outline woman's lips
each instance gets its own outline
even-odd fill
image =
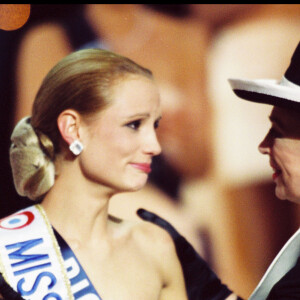
[[[274,180],[280,176],[282,172],[276,164],[271,159],[270,164],[274,172],[272,176],[273,180]]]
[[[273,181],[274,180],[280,176],[281,175],[281,171],[279,170],[274,170],[274,172],[272,176]]]
[[[135,168],[140,170],[148,174],[149,173],[151,172],[151,165],[147,163],[132,163],[131,165]]]

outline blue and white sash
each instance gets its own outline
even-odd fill
[[[58,233],[54,231],[49,222],[44,211],[40,205],[35,205],[22,210],[4,219],[0,220],[0,270],[7,282],[26,299],[35,300],[69,300],[73,299],[88,300],[102,300],[97,293],[71,249]]]
[[[58,233],[54,230],[55,235],[61,250],[64,261],[65,268],[69,279],[71,284],[71,289],[73,296],[74,294],[74,299],[87,300],[101,300],[101,299],[94,287],[90,281],[84,270],[71,249],[68,245]]]

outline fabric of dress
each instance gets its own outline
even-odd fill
[[[283,275],[282,279],[275,284],[267,298],[267,300],[298,299],[300,299],[300,259],[299,257],[296,264],[284,277]]]

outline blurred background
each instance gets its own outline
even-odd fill
[[[244,298],[248,297],[279,250],[299,226],[299,209],[294,204],[276,199],[268,159],[258,152],[257,146],[269,129],[268,116],[272,107],[241,101],[235,97],[230,88],[227,78],[281,78],[288,66],[291,56],[299,41],[300,4],[167,4],[73,4],[67,5],[31,4],[29,18],[22,27],[14,29],[0,28],[0,133],[1,137],[0,182],[0,218],[32,203],[25,198],[17,196],[13,186],[8,155],[10,135],[13,127],[19,119],[31,113],[31,106],[40,84],[47,72],[64,56],[77,49],[93,47],[105,48],[126,56],[152,70],[159,86],[163,108],[163,117],[158,134],[164,152],[154,161],[149,183],[141,192],[118,195],[111,201],[111,213],[124,218],[137,219],[135,212],[137,208],[142,207],[152,210],[171,222],[188,239],[228,286]],[[0,24],[4,17],[0,13]]]

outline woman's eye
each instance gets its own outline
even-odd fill
[[[154,129],[156,129],[160,126],[159,125],[160,120],[156,120],[158,121],[155,121],[154,125]]]
[[[277,129],[276,131],[276,129],[272,127],[269,131],[269,133],[272,137],[277,138],[282,136],[278,131]]]
[[[126,126],[134,130],[138,130],[141,124],[141,120],[135,120],[137,121],[133,121],[127,124]]]

